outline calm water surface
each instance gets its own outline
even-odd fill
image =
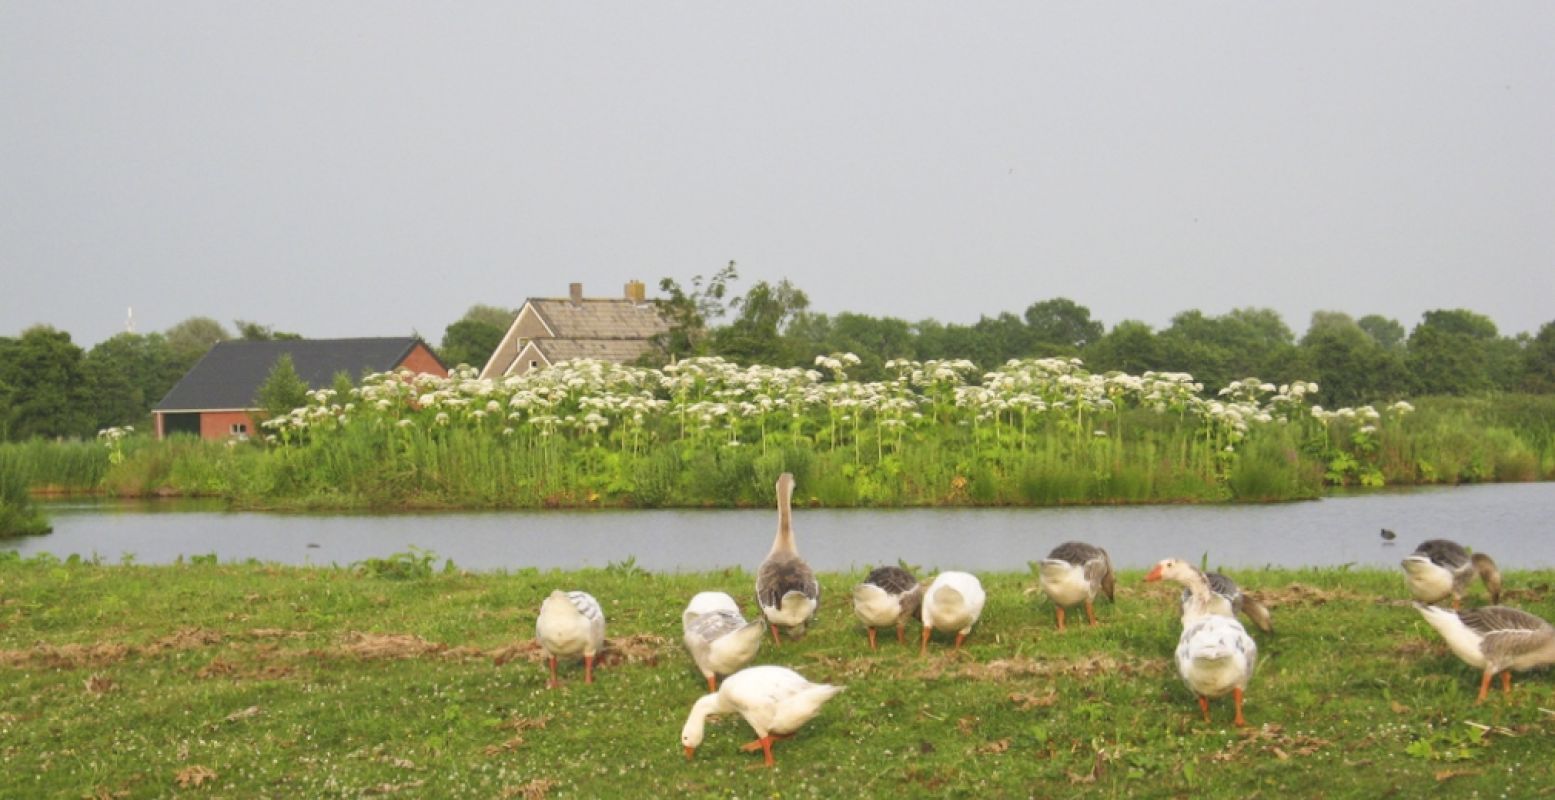
[[[930,569],[1021,570],[1062,541],[1080,538],[1106,547],[1120,568],[1142,568],[1169,554],[1224,567],[1361,565],[1392,567],[1423,538],[1448,537],[1496,557],[1507,568],[1555,567],[1555,483],[1493,485],[1342,496],[1310,502],[1253,506],[1163,506],[1008,509],[795,510],[795,531],[801,553],[817,570],[844,570],[903,560]],[[131,555],[139,563],[169,563],[178,557],[214,553],[223,561],[250,559],[296,565],[344,564],[421,547],[468,569],[600,567],[634,558],[639,566],[655,571],[698,571],[740,566],[753,571],[769,548],[776,521],[775,510],[667,510],[321,515],[225,512],[210,504],[187,501],[67,501],[46,506],[56,532],[46,536],[0,542],[0,548],[32,553],[97,555],[112,562]],[[1378,533],[1384,526],[1398,532],[1397,544],[1384,544]]]

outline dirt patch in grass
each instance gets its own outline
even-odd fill
[[[303,631],[269,628],[258,628],[247,631],[246,635],[254,639],[299,639],[306,638],[312,634],[307,631]]]
[[[1257,754],[1271,756],[1281,761],[1286,761],[1293,757],[1304,757],[1313,755],[1332,742],[1325,739],[1305,734],[1287,734],[1281,724],[1267,723],[1262,726],[1241,731],[1237,740],[1229,743],[1220,751],[1211,756],[1212,761],[1232,761],[1247,755]]]
[[[1004,682],[1019,678],[1037,676],[1045,677],[1062,676],[1080,679],[1092,678],[1100,675],[1153,676],[1166,672],[1167,662],[1165,658],[1121,658],[1107,654],[1097,654],[1077,659],[1039,659],[1019,657],[963,665],[957,672],[958,676],[983,681]]]
[[[449,649],[448,645],[429,641],[415,634],[381,634],[352,631],[344,635],[344,644],[340,647],[344,653],[364,660],[417,658],[441,653]]]
[[[625,637],[607,638],[604,650],[595,663],[607,666],[623,664],[645,664],[651,666],[656,666],[662,653],[669,641],[663,637],[651,634],[635,634]]]
[[[0,650],[0,665],[12,667],[44,667],[58,669],[77,669],[85,667],[101,667],[124,659],[132,652],[130,647],[121,643],[101,642],[103,643],[58,645],[38,644],[31,648],[19,650]]]
[[[518,798],[525,800],[544,800],[552,789],[559,785],[559,782],[548,779],[537,778],[517,786],[510,786],[503,789],[499,796],[503,800],[514,800]]]
[[[1319,606],[1332,602],[1350,602],[1367,603],[1376,601],[1376,596],[1343,589],[1326,589],[1299,583],[1293,583],[1279,589],[1259,589],[1255,596],[1267,606]]]
[[[222,643],[223,637],[219,632],[197,627],[181,629],[169,635],[156,640],[142,648],[141,652],[148,654],[154,654],[163,650],[187,650]]]

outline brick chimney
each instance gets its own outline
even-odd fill
[[[625,286],[625,298],[635,304],[643,304],[645,301],[645,286],[643,282],[636,280],[631,280]]]
[[[570,299],[573,304],[580,305],[583,299],[583,287],[582,283],[569,283],[569,289]]]

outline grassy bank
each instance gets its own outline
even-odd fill
[[[51,528],[37,507],[29,492],[29,483],[24,460],[14,453],[0,449],[0,538],[48,533]]]
[[[844,601],[857,575],[824,575],[821,619],[809,637],[758,657],[849,688],[795,738],[778,746],[775,770],[737,748],[750,734],[737,717],[714,723],[695,761],[682,760],[679,727],[705,686],[679,645],[679,612],[692,593],[706,589],[728,590],[750,611],[750,575],[738,570],[699,575],[648,574],[627,566],[570,573],[464,574],[424,557],[402,557],[353,571],[197,562],[163,568],[12,559],[0,563],[0,667],[9,690],[0,698],[0,783],[19,796],[593,797],[598,796],[1233,796],[1534,795],[1555,785],[1547,748],[1555,727],[1548,674],[1518,679],[1513,696],[1473,705],[1478,675],[1455,658],[1405,603],[1397,573],[1263,570],[1234,573],[1275,605],[1276,635],[1258,635],[1263,660],[1248,696],[1249,730],[1234,730],[1224,703],[1206,725],[1170,662],[1179,627],[1172,614],[1175,593],[1125,573],[1117,606],[1101,605],[1102,626],[1055,632],[1050,608],[1023,594],[1027,574],[984,574],[990,600],[982,621],[959,656],[936,640],[927,659],[890,641],[871,654]],[[582,685],[579,665],[563,668],[564,688],[549,691],[531,639],[539,600],[557,587],[587,589],[605,605],[611,647],[593,687]],[[1510,602],[1550,618],[1552,571],[1509,573]]]

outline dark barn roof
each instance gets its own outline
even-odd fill
[[[281,354],[290,354],[298,374],[310,387],[316,389],[330,386],[336,373],[345,371],[355,382],[367,373],[388,371],[398,366],[422,340],[414,337],[385,337],[379,338],[329,339],[266,341],[229,341],[216,344],[172,389],[153,411],[233,410],[256,408],[255,397]]]

